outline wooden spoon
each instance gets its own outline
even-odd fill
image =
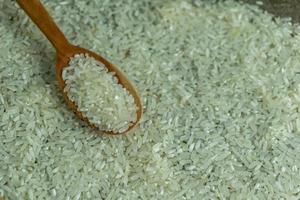
[[[129,129],[123,133],[127,132],[136,126],[141,117],[142,113],[142,107],[140,99],[138,94],[135,88],[121,71],[115,66],[101,56],[93,52],[83,48],[72,45],[66,38],[55,23],[39,0],[17,0],[17,2],[20,6],[45,35],[52,44],[56,50],[57,57],[56,66],[56,78],[58,81],[59,86],[63,93],[63,95],[66,100],[68,105],[74,112],[78,117],[87,123],[94,128],[96,128],[95,124],[91,124],[87,118],[82,115],[77,106],[74,102],[69,99],[67,95],[64,91],[65,83],[62,77],[63,68],[68,66],[71,57],[72,57],[76,54],[87,54],[92,57],[104,64],[110,72],[115,72],[115,76],[118,78],[119,82],[134,98],[135,103],[138,109],[137,112],[137,121],[129,127]],[[109,131],[101,131],[104,133],[116,135],[116,133]]]

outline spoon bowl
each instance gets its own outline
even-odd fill
[[[62,72],[65,67],[68,67],[70,60],[74,55],[79,54],[87,54],[97,60],[101,63],[107,68],[109,72],[113,72],[118,79],[118,83],[122,85],[133,97],[135,103],[137,107],[137,119],[124,133],[126,133],[136,127],[142,115],[142,106],[140,98],[135,88],[122,72],[122,71],[101,56],[91,51],[71,44],[66,38],[55,23],[39,0],[17,0],[17,2],[20,6],[45,35],[52,44],[56,50],[57,57],[56,66],[56,78],[58,82],[59,87],[61,90],[69,108],[82,120],[92,127],[96,129],[98,128],[93,124],[79,111],[78,112],[78,107],[75,102],[71,101],[64,90],[65,86],[65,82],[62,77]],[[111,131],[102,131],[101,129],[101,133],[113,135],[118,135],[121,133],[115,133]]]
[[[137,121],[129,127],[126,131],[127,132],[134,128],[140,119],[142,115],[142,107],[140,99],[137,92],[135,88],[122,72],[118,68],[108,61],[101,56],[89,50],[76,46],[70,45],[67,51],[63,54],[57,53],[56,70],[56,78],[58,82],[59,87],[63,93],[63,95],[67,103],[69,108],[72,109],[75,114],[82,120],[92,127],[96,129],[98,128],[95,125],[89,122],[88,118],[84,117],[80,111],[79,112],[76,104],[68,98],[67,94],[64,90],[65,86],[65,82],[62,77],[62,72],[64,68],[68,66],[71,57],[77,54],[87,54],[100,62],[105,65],[109,72],[114,72],[116,77],[117,77],[120,84],[133,96],[135,103],[138,108],[137,113]],[[103,133],[111,135],[115,135],[116,133],[109,131],[103,131]]]

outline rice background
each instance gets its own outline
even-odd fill
[[[300,104],[300,28],[284,19],[276,19],[254,7],[230,1],[215,3],[211,1],[112,0],[42,1],[72,43],[97,51],[121,68],[135,84],[140,92],[146,110],[139,129],[125,136],[115,137],[98,136],[67,109],[57,86],[54,74],[55,52],[38,30],[13,1],[0,0],[0,194],[8,199],[200,199],[300,199],[300,134],[299,108]]]

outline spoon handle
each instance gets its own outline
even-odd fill
[[[17,2],[20,6],[27,14],[32,20],[39,28],[44,34],[52,44],[58,53],[63,53],[67,51],[70,47],[71,46],[70,44],[62,32],[57,25],[50,16],[45,8],[39,0],[17,0]]]

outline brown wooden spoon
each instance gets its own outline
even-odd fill
[[[122,72],[115,66],[105,59],[99,55],[93,52],[83,48],[72,45],[66,38],[55,23],[39,0],[17,0],[17,2],[20,6],[45,35],[52,44],[56,50],[57,57],[56,66],[56,78],[58,81],[59,86],[63,93],[63,95],[66,100],[68,105],[74,112],[78,117],[87,123],[94,128],[96,128],[95,124],[91,124],[87,118],[83,116],[81,112],[77,110],[77,105],[69,99],[67,95],[64,91],[65,83],[62,77],[62,72],[63,68],[68,66],[71,57],[72,57],[76,54],[87,54],[93,57],[97,60],[104,64],[110,72],[115,72],[115,75],[118,79],[120,84],[126,89],[127,89],[134,98],[135,103],[138,109],[137,112],[137,121],[130,126],[128,130],[123,133],[127,132],[136,126],[140,119],[142,114],[142,108],[141,101],[137,92],[135,88]],[[104,133],[116,135],[116,133],[109,131],[101,131]]]

